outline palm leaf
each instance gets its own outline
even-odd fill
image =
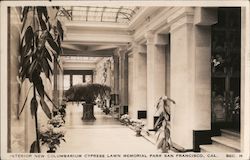
[[[60,70],[62,70],[62,69],[57,59],[57,57],[53,57],[55,58],[55,61]]]
[[[63,31],[61,22],[58,20],[57,23],[57,28],[59,32],[59,34],[62,40],[64,39],[64,31]]]
[[[34,141],[31,145],[30,149],[30,153],[38,153],[37,142],[38,141]]]
[[[156,107],[157,111],[160,107],[160,105],[162,98],[162,96],[158,101]]]
[[[47,117],[50,119],[52,118],[52,115],[48,106],[44,100],[45,99],[41,97],[40,102],[42,108]]]
[[[64,8],[62,8],[62,12],[69,21],[72,17],[72,15],[70,15],[70,13]]]
[[[44,87],[41,77],[39,75],[35,75],[34,78],[34,82],[33,80],[34,85],[38,92],[42,99],[43,97],[44,99]]]
[[[26,7],[24,7],[22,14],[21,22],[23,22],[22,29],[21,27],[21,32],[23,32],[24,27],[26,23],[27,17],[27,13],[28,15],[29,9],[31,7],[28,6]]]
[[[157,145],[157,149],[160,149],[161,148],[163,144],[164,138],[162,138]]]
[[[32,117],[36,114],[38,105],[37,101],[35,97],[33,97],[31,101],[30,108]]]
[[[50,66],[46,58],[43,58],[41,64],[42,62],[42,67],[45,74],[48,79],[50,80],[50,72],[52,75],[52,71]]]
[[[45,95],[48,99],[53,105],[57,110],[58,108],[58,107],[52,100],[46,92],[45,90],[44,94],[45,92]]]
[[[46,48],[44,48],[44,53],[46,58],[51,62],[52,62],[52,58],[50,54]]]
[[[18,120],[24,108],[26,103],[29,96],[29,94],[31,87],[34,87],[32,86],[34,85],[30,86],[30,88],[29,88],[27,93],[26,96],[25,100],[22,106],[21,110],[18,114]]]
[[[53,39],[53,38],[49,32],[48,33],[47,38],[46,39],[52,49],[59,55],[60,55],[60,49]]]
[[[48,16],[47,8],[42,6],[38,6],[40,7],[37,7],[37,11],[39,15],[40,13],[42,17],[43,14],[46,19],[46,23],[47,22],[49,17]]]
[[[164,119],[163,113],[161,113],[159,117],[155,123],[154,127],[157,131],[161,126],[162,122]]]
[[[158,135],[157,136],[156,141],[157,143],[162,133],[162,131],[158,131]]]

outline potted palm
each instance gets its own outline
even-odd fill
[[[29,80],[33,93],[32,97],[30,102],[27,102],[30,96],[29,94],[27,95],[19,113],[18,114],[18,118],[19,118],[26,105],[26,102],[30,104],[30,108],[32,117],[35,117],[36,139],[31,146],[30,152],[40,152],[39,138],[38,119],[37,120],[38,114],[37,112],[39,105],[50,120],[52,115],[47,103],[46,100],[47,98],[53,105],[53,107],[58,108],[53,102],[46,92],[43,81],[45,81],[41,74],[44,74],[46,78],[50,80],[52,75],[54,74],[53,67],[50,66],[56,65],[60,66],[58,61],[59,57],[62,52],[61,43],[64,34],[61,22],[57,18],[57,14],[61,8],[57,7],[50,7],[40,6],[34,7],[28,6],[23,8],[21,20],[22,23],[20,47],[19,64],[19,80],[21,85],[25,80]]]
[[[83,113],[82,120],[86,121],[90,120],[94,120],[96,119],[94,115],[94,105],[96,104],[95,101],[97,98],[103,100],[108,97],[110,96],[111,88],[108,86],[100,84],[78,84],[73,86],[65,92],[65,97],[70,101],[74,101],[78,102],[80,101],[84,101],[84,103],[82,103],[83,107]]]

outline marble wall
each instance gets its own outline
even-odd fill
[[[26,136],[25,135],[25,110],[24,112],[21,116],[19,120],[17,118],[18,112],[20,112],[20,108],[21,106],[19,102],[19,94],[21,87],[17,80],[18,72],[19,68],[18,63],[19,49],[19,45],[21,30],[21,23],[20,21],[18,12],[16,8],[10,8],[10,20],[9,25],[10,23],[9,47],[8,45],[9,51],[9,69],[8,73],[9,75],[8,86],[9,90],[8,97],[8,106],[9,104],[8,110],[9,114],[8,115],[8,143],[9,141],[8,147],[8,151],[11,152],[25,152],[26,148],[24,147],[26,142],[25,141]],[[26,88],[25,83],[22,88]],[[25,96],[21,97],[20,98],[25,98],[23,97]]]

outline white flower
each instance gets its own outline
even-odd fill
[[[48,124],[47,127],[48,130],[53,130],[54,126],[52,124]]]
[[[132,123],[136,122],[136,119],[132,118],[133,119],[130,119],[131,124]]]
[[[61,134],[62,132],[60,128],[53,128],[53,133],[57,134]]]
[[[43,125],[40,127],[40,133],[43,134],[47,132],[48,130],[48,128]]]

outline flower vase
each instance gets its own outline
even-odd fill
[[[48,148],[50,149],[46,152],[49,153],[55,153],[55,150],[51,149],[53,148]]]

